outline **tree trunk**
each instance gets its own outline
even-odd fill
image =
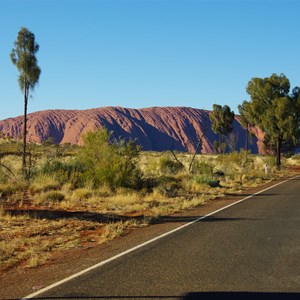
[[[245,150],[248,151],[249,143],[249,130],[248,125],[247,123],[246,130],[246,137],[245,146]]]
[[[202,139],[206,131],[206,130],[205,128],[202,134],[199,138],[197,146],[194,153],[191,161],[189,165],[189,173],[191,173],[192,169],[192,165],[198,150],[200,147],[202,143]]]
[[[222,156],[225,152],[226,146],[223,145],[225,144],[224,141],[225,134],[222,133],[221,136],[221,145],[220,143],[221,151]]]
[[[24,81],[24,117],[23,124],[24,122],[23,135],[23,146],[22,165],[22,170],[24,178],[26,178],[26,174],[27,172],[26,167],[27,169],[26,162],[26,152],[27,128],[27,111],[28,95],[28,91],[26,83],[26,78]]]
[[[183,166],[182,162],[179,161],[176,155],[172,149],[169,149],[170,151],[173,155],[176,161],[182,166]]]
[[[276,148],[276,166],[279,170],[281,166],[281,146],[282,142],[281,138],[278,138]]]

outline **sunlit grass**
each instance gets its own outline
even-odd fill
[[[248,187],[254,187],[278,177],[288,174],[284,167],[279,172],[276,168],[273,157],[248,155],[236,153],[221,156],[207,155],[196,155],[192,172],[188,172],[192,155],[185,153],[176,153],[178,159],[184,167],[173,164],[174,157],[168,152],[163,153],[153,152],[140,152],[138,164],[143,173],[143,184],[138,188],[111,187],[107,185],[93,186],[93,182],[86,181],[64,180],[65,174],[59,174],[59,162],[56,166],[58,170],[56,174],[40,172],[49,156],[54,156],[58,162],[63,161],[65,167],[70,162],[74,162],[76,151],[71,156],[56,156],[55,148],[47,148],[47,157],[43,155],[43,148],[36,148],[39,153],[32,167],[32,177],[29,182],[23,182],[20,175],[20,157],[10,154],[1,158],[3,162],[16,174],[16,178],[8,178],[5,170],[1,169],[0,180],[0,197],[2,204],[9,205],[15,204],[19,210],[25,200],[36,213],[14,215],[9,213],[0,205],[0,271],[16,266],[29,267],[35,267],[45,263],[51,257],[53,253],[87,245],[96,245],[126,234],[130,229],[149,225],[152,219],[200,206],[210,200],[221,197],[229,193],[240,194]],[[300,157],[296,156],[287,159],[283,159],[283,163],[295,166],[300,166]],[[75,212],[83,213],[80,217],[55,216],[55,211],[70,213]],[[43,210],[49,210],[54,217],[50,218],[41,214]],[[95,220],[91,217],[85,219],[84,214],[95,215]]]

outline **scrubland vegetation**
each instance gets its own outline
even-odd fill
[[[0,142],[0,271],[16,266],[34,267],[44,263],[56,252],[76,247],[87,247],[104,242],[126,233],[129,229],[150,224],[153,219],[185,209],[196,207],[208,201],[225,195],[242,193],[245,188],[252,187],[286,174],[288,164],[296,165],[300,164],[300,156],[280,159],[284,145],[298,145],[300,133],[300,89],[296,86],[290,94],[290,83],[284,74],[278,75],[274,74],[268,78],[254,78],[248,83],[247,92],[251,98],[249,102],[245,101],[239,108],[241,122],[246,130],[248,143],[248,131],[257,125],[265,132],[265,145],[275,156],[253,156],[247,151],[225,154],[226,148],[225,140],[233,128],[234,114],[228,106],[214,105],[211,117],[213,131],[219,135],[219,141],[215,141],[215,151],[221,155],[197,155],[194,160],[192,154],[182,153],[164,153],[142,152],[134,142],[112,141],[109,133],[105,131],[91,132],[85,137],[83,148],[67,145],[58,146],[48,143],[37,145],[27,143],[27,107],[30,93],[38,82],[41,71],[35,55],[39,49],[33,33],[23,27],[20,31],[11,53],[11,60],[19,72],[19,85],[24,97],[23,144],[4,140]]]
[[[34,267],[44,263],[56,252],[76,247],[88,247],[99,244],[124,234],[130,229],[147,225],[157,218],[183,210],[199,206],[207,201],[229,194],[239,194],[248,187],[252,187],[288,173],[287,165],[300,165],[300,157],[296,155],[283,160],[285,167],[279,171],[276,167],[274,157],[252,155],[246,151],[219,155],[196,155],[191,166],[192,155],[187,153],[175,153],[176,161],[172,152],[142,152],[134,142],[112,141],[108,131],[98,131],[87,134],[83,148],[69,145],[33,144],[28,145],[27,163],[29,175],[25,180],[22,171],[21,145],[17,142],[1,141],[0,146],[0,271],[15,266]]]

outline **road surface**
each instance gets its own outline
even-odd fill
[[[66,282],[35,297],[39,299],[197,299],[280,299],[285,300],[300,299],[300,178],[298,177],[284,183],[199,221],[183,229],[151,243],[72,280]]]

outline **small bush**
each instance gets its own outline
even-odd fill
[[[159,165],[160,163],[160,169],[163,174],[172,174],[174,175],[178,173],[178,172],[183,170],[184,166],[180,163],[177,161],[164,157],[163,156],[160,160]]]
[[[159,178],[157,183],[156,190],[162,195],[168,197],[176,197],[178,194],[178,192],[181,187],[179,181],[175,178],[173,177],[163,176]]]
[[[266,156],[264,160],[268,167],[276,167],[276,160],[275,156]]]
[[[192,167],[192,173],[195,174],[199,174],[212,175],[213,173],[213,166],[210,164],[206,162],[200,162],[198,161],[194,163]]]
[[[49,175],[40,175],[33,180],[29,187],[29,190],[33,192],[44,192],[52,190],[56,190],[60,188],[61,186],[61,184],[55,179]]]
[[[249,156],[249,152],[247,151],[241,151],[240,153],[238,152],[234,152],[221,155],[216,158],[215,162],[215,166],[214,170],[219,172],[223,172],[225,176],[232,176],[236,174],[237,173],[241,173],[248,172],[251,167],[252,161],[251,163],[252,159]]]
[[[220,185],[220,181],[216,178],[213,176],[201,175],[197,175],[194,177],[194,181],[199,184],[206,184],[210,186],[211,187],[219,187]]]
[[[84,145],[81,149],[79,157],[81,163],[86,167],[82,177],[83,181],[92,184],[93,188],[97,188],[103,185],[106,185],[113,189],[120,187],[125,187],[139,189],[141,186],[141,182],[142,174],[137,163],[137,158],[139,154],[140,148],[132,141],[125,142],[124,140],[116,141],[117,140],[111,141],[111,134],[106,130],[99,130],[95,132],[89,132],[84,138]]]
[[[48,161],[41,167],[38,175],[36,176],[45,175],[50,175],[53,179],[58,181],[62,183],[62,184],[67,182],[71,183],[74,188],[75,188],[79,187],[83,185],[82,179],[82,175],[85,169],[83,164],[81,164],[78,160],[74,160],[66,162],[59,160],[55,160],[51,161]]]

